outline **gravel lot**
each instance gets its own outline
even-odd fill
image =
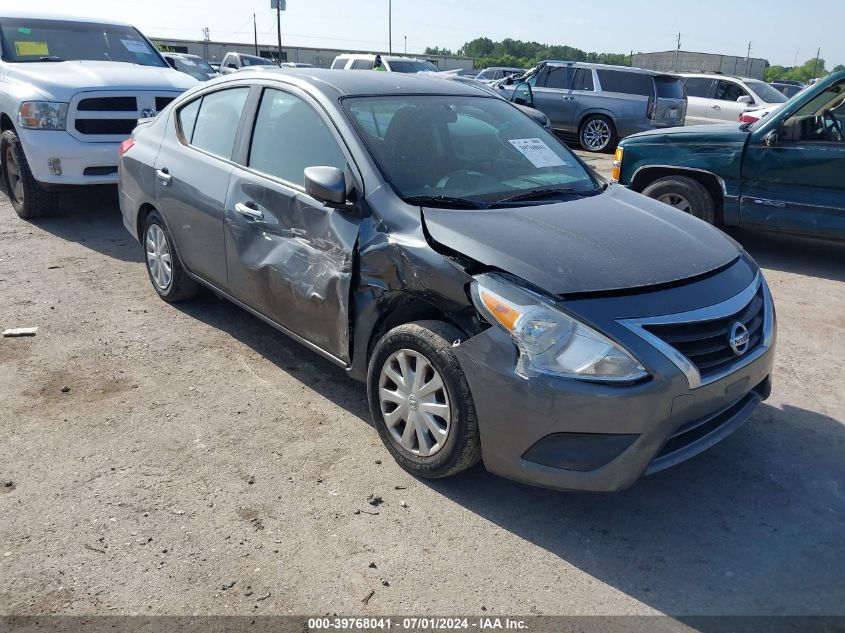
[[[369,421],[363,385],[237,308],[206,293],[193,302],[171,307],[156,297],[141,261],[141,249],[122,228],[113,190],[72,200],[62,215],[29,223],[19,220],[4,197],[0,207],[0,327],[39,326],[37,337],[0,340],[0,614],[290,614],[845,614],[845,244],[731,232],[765,269],[778,308],[779,336],[773,396],[743,429],[708,453],[614,495],[564,494],[517,485],[477,469],[449,481],[419,482],[394,465]],[[370,494],[384,498],[379,506],[369,504]]]

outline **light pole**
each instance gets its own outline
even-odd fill
[[[389,24],[389,54],[392,54],[392,0],[388,0],[389,10],[388,20]]]
[[[404,36],[404,54],[407,55],[407,36]]]

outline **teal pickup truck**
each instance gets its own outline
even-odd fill
[[[613,179],[626,186],[714,224],[757,228],[845,240],[845,71],[827,76],[754,124],[729,123],[655,130],[634,135],[622,141],[615,155]]]

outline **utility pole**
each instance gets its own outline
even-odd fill
[[[681,42],[682,34],[678,32],[677,42],[677,46],[675,59],[674,70],[676,72],[678,71],[679,59],[679,55],[681,47]]]
[[[404,39],[404,54],[407,55],[407,37],[405,34]]]
[[[749,76],[750,55],[751,53],[752,46],[752,42],[749,42],[748,46],[746,59],[745,76]]]
[[[818,65],[820,58],[820,47],[817,52],[817,55],[815,60],[813,74],[813,78],[817,78],[818,69]]]
[[[203,43],[204,57],[207,61],[209,55],[209,51],[210,31],[208,27],[204,27],[202,30],[203,38]]]
[[[256,15],[254,12],[253,16],[254,28],[254,52],[257,57],[259,55],[257,37],[257,28]]]
[[[392,0],[388,0],[389,10],[389,20],[388,18],[389,26],[389,54],[392,54]]]
[[[796,52],[794,60],[793,68],[796,67],[797,67],[797,61],[800,50],[800,48],[796,50]]]

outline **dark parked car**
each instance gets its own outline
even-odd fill
[[[511,97],[515,102],[537,108],[549,117],[555,130],[562,135],[578,139],[583,149],[595,152],[611,151],[616,147],[618,139],[646,130],[684,125],[687,103],[680,79],[675,76],[634,68],[570,62],[543,61],[521,78],[508,77],[498,84],[499,88],[510,91],[510,85],[516,85]]]
[[[806,86],[799,82],[791,82],[782,81],[778,82],[770,82],[771,86],[783,94],[788,98],[792,98],[803,90]]]
[[[140,125],[121,150],[120,201],[125,227],[142,243],[152,287],[166,301],[188,300],[203,284],[367,382],[371,412],[378,432],[398,464],[415,475],[434,478],[456,474],[482,459],[488,470],[526,482],[564,489],[615,490],[706,450],[740,426],[769,394],[775,338],[775,314],[767,286],[757,265],[725,234],[693,217],[595,176],[557,139],[509,104],[468,86],[411,75],[288,70],[234,74],[186,93],[150,122]]]
[[[845,240],[845,73],[841,72],[827,77],[754,123],[730,123],[640,134],[626,139],[617,150],[615,175],[621,183],[712,223],[760,228]]]
[[[458,75],[441,75],[442,79],[453,81],[471,86],[489,95],[502,99],[506,99],[502,92],[493,88],[487,84],[474,78]],[[551,123],[547,116],[538,110],[525,105],[513,104],[515,106],[549,131],[552,131]]]

